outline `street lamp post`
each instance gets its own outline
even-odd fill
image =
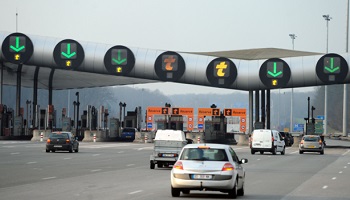
[[[291,105],[290,120],[290,131],[293,131],[293,102],[294,94],[294,90],[295,89],[291,88]],[[295,40],[297,36],[294,34],[289,34],[290,38],[291,36],[292,42],[292,47],[294,51],[294,40]]]
[[[120,129],[122,126],[122,110],[123,104],[121,101],[119,104],[120,109],[119,116],[120,123],[119,121],[119,123]]]
[[[327,134],[327,129],[328,115],[327,117],[328,113],[327,114],[328,106],[328,99],[327,101],[328,95],[328,89],[326,84],[325,86],[325,96],[324,113],[325,117],[324,122],[324,133]],[[328,15],[324,15],[322,16],[326,21],[327,34],[326,39],[326,53],[328,53],[328,43],[329,27],[329,22],[332,18]]]
[[[125,124],[126,126],[125,121],[125,113],[126,103],[124,102],[122,106],[124,107],[123,114],[123,128],[125,128]]]

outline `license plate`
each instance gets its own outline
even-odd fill
[[[131,138],[131,136],[126,136],[126,138]]]
[[[192,179],[203,179],[208,180],[212,179],[212,175],[198,174],[194,175],[192,175]]]
[[[315,148],[315,146],[313,145],[309,145],[308,148]]]
[[[174,154],[162,154],[163,157],[174,157]]]
[[[62,145],[54,145],[54,147],[62,147]]]

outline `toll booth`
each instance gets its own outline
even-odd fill
[[[9,136],[13,135],[13,131],[12,133],[13,128],[14,110],[11,108],[9,108],[5,105],[0,104],[0,122],[1,132],[1,136]]]
[[[55,127],[56,127],[55,119],[55,115],[54,106],[52,105],[48,105],[46,116],[47,122],[46,127],[48,127],[50,129],[54,128]]]
[[[70,131],[72,130],[72,126],[71,119],[70,117],[62,117],[62,131]]]
[[[216,117],[212,117],[212,119],[208,121],[206,121],[205,126],[205,141],[207,142],[212,142],[223,143],[227,142],[225,141],[227,125],[227,119],[223,116],[218,116]]]
[[[46,122],[47,117],[46,114],[46,109],[40,109],[39,116],[38,120],[39,119],[38,129],[40,130],[45,129],[45,131],[47,127],[45,126],[47,125]]]
[[[109,137],[114,138],[119,138],[120,136],[120,128],[119,124],[120,122],[118,118],[112,118],[110,119],[109,132]]]
[[[94,106],[90,106],[89,112],[87,113],[91,113],[88,115],[88,119],[89,125],[91,130],[97,130],[97,122],[98,114],[97,110]]]
[[[86,128],[84,129],[88,128],[87,117],[87,110],[84,110],[82,115],[81,116],[81,128]]]
[[[171,116],[170,116],[168,125],[169,124],[170,124],[169,129],[176,130],[183,130],[183,116],[181,115],[173,115]]]

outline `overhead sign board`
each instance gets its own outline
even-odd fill
[[[33,53],[34,49],[33,44],[29,37],[21,33],[13,33],[8,36],[7,36],[3,42],[2,47],[2,51],[5,58],[10,62],[16,64],[22,64],[28,61],[31,57]]]
[[[155,71],[159,79],[163,81],[176,81],[180,79],[183,75],[185,71],[185,64],[184,60],[181,56],[181,55],[175,52],[169,51],[168,51],[159,55],[156,60],[154,66]]]
[[[227,116],[246,116],[246,109],[244,108],[235,108],[233,109],[224,109],[224,115]]]
[[[135,57],[131,50],[124,46],[118,45],[109,49],[106,53],[104,59],[104,63],[105,67],[110,74],[117,75],[126,75],[131,72],[134,67],[135,63]]]
[[[272,58],[267,60],[262,64],[260,68],[259,75],[260,79],[265,86],[269,88],[278,88],[285,87],[288,83],[290,79],[291,75],[291,71],[289,66],[284,60],[277,58]]]
[[[198,115],[201,116],[220,116],[220,109],[218,108],[198,108]]]
[[[348,64],[345,59],[341,56],[337,54],[331,53],[333,54],[327,54],[321,57],[318,61],[316,67],[316,73],[318,77],[322,82],[330,84],[341,83],[344,81],[348,73],[349,69]]]
[[[221,57],[213,60],[209,63],[206,70],[206,74],[207,78],[211,85],[221,87],[227,87],[231,86],[234,81],[236,80],[237,74],[237,70],[236,66],[231,60],[226,58]]]
[[[193,115],[194,109],[192,108],[185,108],[180,107],[176,108],[172,108],[172,114],[175,115]]]
[[[54,60],[58,67],[58,68],[62,69],[73,70],[77,69],[82,63],[85,57],[83,48],[82,47],[77,41],[70,39],[65,39],[60,42],[55,46],[53,54]]]

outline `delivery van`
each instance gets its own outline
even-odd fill
[[[250,142],[251,154],[255,154],[255,152],[260,152],[261,155],[265,152],[271,152],[274,156],[278,152],[280,152],[282,156],[283,155],[285,154],[285,143],[284,139],[277,130],[263,129],[258,129],[253,131],[250,137]]]

